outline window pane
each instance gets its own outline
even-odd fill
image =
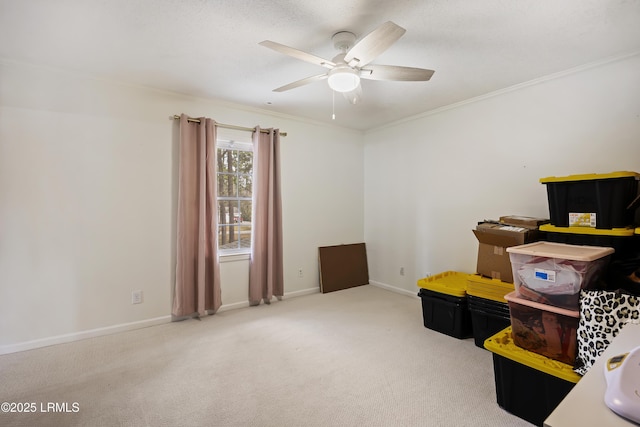
[[[238,154],[237,169],[239,173],[246,174],[251,174],[253,167],[253,152],[245,151],[239,151]]]
[[[252,194],[252,177],[249,175],[240,175],[238,178],[238,192],[239,190],[238,197],[246,197],[250,198]]]
[[[234,175],[222,174],[218,174],[218,197],[237,197],[237,177]]]
[[[238,151],[227,149],[218,149],[218,172],[237,172],[238,156]]]
[[[238,229],[239,243],[239,247],[242,248],[249,249],[251,246],[251,222],[243,222],[237,227]]]
[[[220,250],[229,249],[234,249],[239,248],[239,241],[238,226],[234,225],[220,225],[218,235],[218,245]]]
[[[252,202],[250,201],[240,201],[240,208],[241,218],[243,225],[251,225],[252,219],[251,215],[252,213]]]
[[[217,152],[217,160],[218,172],[230,172],[227,168],[227,158],[230,154],[230,150],[222,149],[218,149]]]
[[[219,249],[223,250],[236,249],[241,249],[239,248],[247,249],[251,247],[251,223],[241,223],[243,224],[225,225],[220,225],[218,232],[218,241]]]
[[[220,225],[231,224],[232,222],[234,212],[237,206],[237,201],[218,201],[218,222]]]

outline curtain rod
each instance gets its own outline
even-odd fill
[[[216,126],[224,128],[252,132],[256,129],[252,128],[239,126],[219,123],[216,122]],[[200,120],[195,118],[187,118],[188,122],[200,123]],[[285,137],[287,136],[287,132],[280,132],[279,135]],[[174,120],[179,120],[180,116],[175,114],[173,117]],[[261,129],[261,133],[269,133],[269,131],[265,129]]]

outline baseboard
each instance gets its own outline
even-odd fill
[[[369,284],[392,292],[401,294],[407,296],[418,298],[417,294],[417,290],[414,292],[401,288],[391,285],[375,281],[374,281],[369,280]]]
[[[107,335],[134,330],[171,322],[171,316],[167,315],[151,319],[99,328],[61,335],[23,342],[15,344],[0,346],[0,355],[19,352],[44,347],[92,338]]]
[[[0,346],[0,355],[14,353],[24,351],[91,338],[139,329],[171,322],[172,318],[170,315],[150,319],[83,331],[28,341],[8,345]],[[319,287],[286,293],[282,299],[287,299],[317,293],[320,291]],[[217,312],[232,310],[242,308],[249,307],[249,301],[222,305]]]
[[[320,291],[319,287],[317,287],[291,292],[286,293],[281,299],[288,299],[321,292]],[[219,312],[233,310],[241,308],[249,307],[250,305],[248,301],[229,304],[224,304],[216,311]],[[273,302],[277,301],[278,297],[274,297],[270,300]]]
[[[283,299],[295,298],[296,297],[319,293],[320,291],[319,285],[318,287],[310,288],[302,290],[291,292],[285,293]]]

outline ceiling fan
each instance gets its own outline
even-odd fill
[[[379,65],[370,63],[399,39],[407,30],[388,20],[356,43],[356,35],[347,31],[338,32],[331,37],[335,48],[341,51],[331,61],[300,50],[268,40],[263,41],[258,44],[301,60],[328,68],[328,72],[299,80],[275,89],[274,92],[282,92],[321,80],[327,79],[331,89],[341,93],[353,104],[360,102],[362,91],[360,84],[360,79],[391,81],[428,81],[433,74],[433,70],[418,68],[389,65]]]

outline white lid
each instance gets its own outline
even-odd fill
[[[541,241],[531,243],[517,246],[508,247],[506,252],[513,253],[552,258],[556,258],[579,261],[592,261],[609,255],[615,252],[614,248],[606,247],[591,246],[573,245],[560,243]]]

